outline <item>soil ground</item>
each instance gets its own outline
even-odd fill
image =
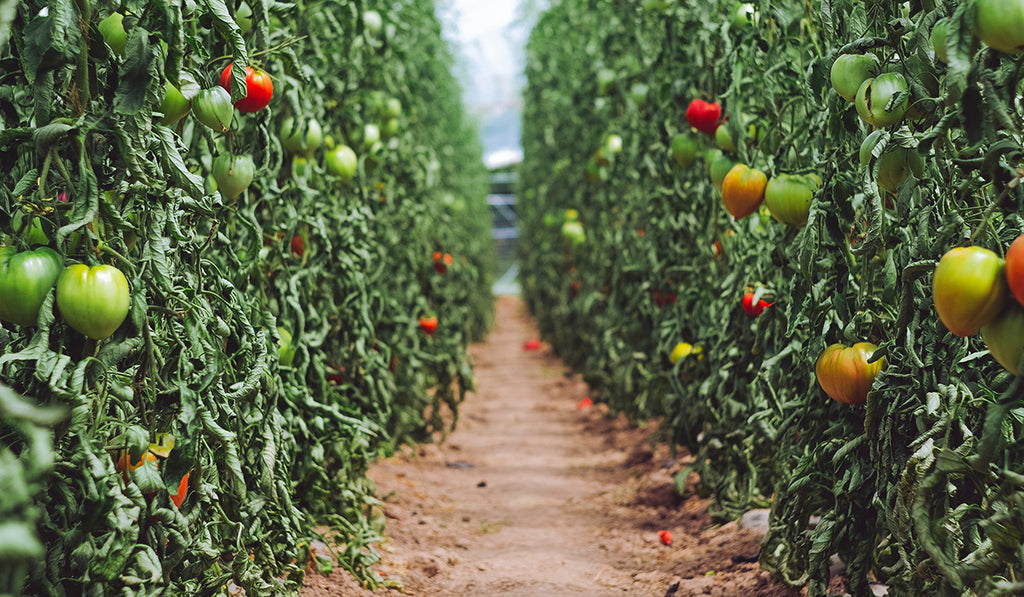
[[[671,457],[666,447],[650,443],[656,423],[639,428],[609,416],[603,407],[578,404],[587,396],[587,386],[568,373],[546,345],[529,352],[523,345],[538,335],[520,300],[502,297],[497,304],[497,325],[486,343],[471,347],[479,390],[465,401],[457,429],[443,444],[423,446],[376,464],[371,471],[387,522],[386,540],[377,547],[383,558],[376,571],[401,588],[362,589],[339,567],[328,577],[309,572],[303,597],[385,595],[515,597],[572,596],[693,596],[794,597],[801,593],[775,583],[756,564],[761,531],[741,528],[735,523],[713,526],[707,511],[708,502],[692,494],[692,481],[682,497],[674,489],[673,476],[689,462],[685,453]],[[662,543],[658,531],[671,531],[671,546]]]

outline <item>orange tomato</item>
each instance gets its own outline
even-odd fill
[[[726,175],[722,183],[722,193],[723,201],[727,210],[734,218],[739,219],[747,216],[757,211],[764,198],[765,190],[768,180],[766,175],[762,172],[742,164],[736,164]]]
[[[816,364],[816,376],[819,384],[830,397],[843,404],[860,404],[864,403],[873,382],[881,370],[885,368],[886,362],[884,358],[869,364],[868,360],[877,349],[876,345],[866,342],[859,342],[850,347],[840,344],[832,344],[823,351]]]
[[[179,509],[187,494],[190,473],[186,472],[179,483],[178,489],[176,493],[170,494],[171,499],[175,506]]]

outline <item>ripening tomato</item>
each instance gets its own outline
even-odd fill
[[[906,112],[909,104],[908,84],[904,76],[898,73],[883,73],[876,77],[864,81],[858,90],[855,99],[855,103],[858,114],[864,121],[878,128],[887,127],[900,121]],[[893,99],[902,94],[900,101],[893,103]]]
[[[245,71],[246,75],[246,95],[233,104],[240,112],[250,113],[258,112],[268,105],[273,95],[273,84],[270,76],[265,72],[246,65]],[[219,85],[230,93],[231,89],[232,69],[233,63],[229,63],[221,73]]]
[[[853,102],[861,85],[867,80],[878,67],[878,60],[873,54],[844,54],[837,58],[832,67],[830,73],[831,82],[833,87],[839,95],[849,102]]]
[[[130,306],[130,293],[128,281],[122,272],[114,266],[102,265],[92,267],[82,264],[74,264],[65,268],[57,280],[56,293],[56,304],[64,320],[74,329],[91,339],[102,340],[114,333],[126,319]]]
[[[722,111],[721,106],[717,103],[709,103],[699,99],[693,99],[689,105],[686,112],[686,117],[689,124],[698,130],[707,134],[714,134],[719,125]]]
[[[1024,305],[1024,234],[1022,234],[1012,243],[1007,250],[1005,260],[1005,271],[1007,280],[1007,284],[1011,293],[1021,305]]]
[[[816,376],[820,386],[832,399],[845,404],[863,404],[878,373],[886,367],[886,360],[882,358],[872,363],[867,362],[877,349],[877,345],[866,342],[859,342],[850,347],[840,344],[832,344],[822,352],[816,364]]]
[[[1024,50],[1024,0],[978,0],[977,5],[974,31],[977,37],[987,45],[997,50],[1010,54],[1016,54]]]
[[[933,281],[933,298],[936,310],[942,322],[954,335],[962,337],[974,334],[998,316],[1004,307],[1007,293],[1004,260],[991,251],[980,246],[953,248],[940,259],[935,271]]]
[[[58,278],[63,268],[63,258],[52,249],[44,247],[31,251],[17,252],[14,248],[0,246],[0,319],[23,326],[31,326],[36,324],[44,300]]]
[[[133,462],[129,462],[129,454],[128,450],[122,450],[115,467],[121,474],[126,483],[129,481],[129,475],[148,462],[157,462],[157,456],[152,452],[148,450],[141,455],[138,461]]]
[[[433,335],[438,326],[438,318],[435,316],[428,317],[424,316],[419,316],[418,323],[421,330],[428,335]]]
[[[753,317],[758,317],[763,314],[764,310],[775,303],[770,303],[763,299],[758,299],[755,305],[754,300],[754,292],[746,292],[742,299],[741,305],[744,312]]]
[[[722,192],[723,201],[727,210],[734,218],[739,219],[756,212],[763,200],[767,183],[767,176],[762,172],[742,164],[736,164],[723,179]]]
[[[290,248],[293,254],[300,258],[304,257],[305,249],[305,243],[304,238],[300,235],[296,235],[291,238],[290,244]]]
[[[803,227],[807,222],[813,196],[821,184],[821,179],[815,174],[802,176],[798,175],[781,174],[770,179],[765,187],[764,201],[766,206],[773,217],[777,220],[785,224],[796,227]]]
[[[982,337],[991,354],[1006,370],[1015,375],[1022,375],[1024,371],[1017,369],[1024,354],[1024,308],[1010,301],[1006,309],[996,318],[982,328]]]

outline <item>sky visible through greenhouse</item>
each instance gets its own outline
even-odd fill
[[[485,160],[490,168],[518,161],[522,154],[519,135],[522,101],[521,93],[524,83],[525,45],[532,25],[543,3],[527,0],[452,0],[438,9],[445,30],[443,35],[453,43],[457,61],[455,72],[464,87],[464,98],[469,112],[478,119],[484,146]]]

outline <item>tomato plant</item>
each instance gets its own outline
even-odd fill
[[[1004,311],[981,329],[982,337],[993,358],[1012,374],[1017,375],[1024,375],[1024,370],[1017,369],[1024,354],[1024,307],[1011,302]]]
[[[252,113],[260,111],[268,105],[273,95],[273,83],[269,75],[264,71],[255,69],[251,66],[245,66],[246,78],[246,95],[241,98],[234,103],[235,108],[244,113]],[[221,87],[230,93],[231,89],[232,71],[233,63],[229,63],[224,69],[221,74],[219,83]]]
[[[832,344],[823,351],[816,362],[815,371],[819,386],[833,399],[844,404],[860,404],[864,403],[876,377],[886,366],[886,360],[882,358],[870,363],[868,362],[877,349],[877,345],[867,342],[859,342],[850,347],[840,344]]]
[[[35,250],[18,252],[14,248],[0,246],[0,319],[23,326],[35,325],[44,299],[54,285],[63,267],[63,258],[50,248],[44,247]]]
[[[813,196],[821,184],[821,178],[814,174],[804,176],[784,174],[779,174],[768,181],[764,193],[764,202],[772,216],[779,221],[790,226],[799,227],[806,225]]]
[[[1022,234],[1011,243],[1006,252],[1005,263],[1005,271],[1008,289],[1020,304],[1024,306],[1024,234]]]
[[[218,189],[226,201],[233,201],[250,186],[255,174],[255,166],[250,156],[233,156],[223,152],[215,158],[212,165],[212,174],[218,185]]]
[[[975,334],[998,315],[1005,305],[1007,293],[1004,260],[990,250],[975,246],[950,249],[940,260],[935,270],[933,281],[933,298],[935,307],[942,322],[953,334],[961,337]]]
[[[736,164],[726,175],[722,183],[722,198],[727,210],[734,218],[738,219],[748,216],[756,211],[764,199],[767,182],[767,177],[763,172],[751,168],[744,164]]]
[[[722,112],[721,106],[717,103],[712,103],[706,102],[700,99],[694,99],[690,103],[686,111],[686,118],[689,124],[694,128],[706,134],[714,134],[719,125]]]
[[[57,279],[56,288],[56,304],[63,318],[71,327],[89,338],[100,340],[107,338],[119,328],[129,312],[129,284],[123,273],[114,266],[104,265],[90,267],[83,264],[75,264],[66,267]]]
[[[228,91],[218,86],[199,91],[192,103],[192,110],[196,117],[201,123],[217,132],[226,132],[230,127],[234,111]]]
[[[989,46],[999,51],[1011,54],[1020,53],[1024,48],[1024,0],[977,0],[975,21],[975,33],[979,39]]]
[[[871,77],[878,67],[878,60],[873,54],[845,54],[838,57],[833,64],[830,73],[831,83],[836,92],[847,101],[854,102],[858,91],[863,83]]]
[[[892,125],[900,121],[906,112],[909,102],[908,84],[904,76],[898,73],[884,73],[872,78],[866,79],[858,89],[855,99],[855,103],[858,114],[865,122],[879,128]]]

